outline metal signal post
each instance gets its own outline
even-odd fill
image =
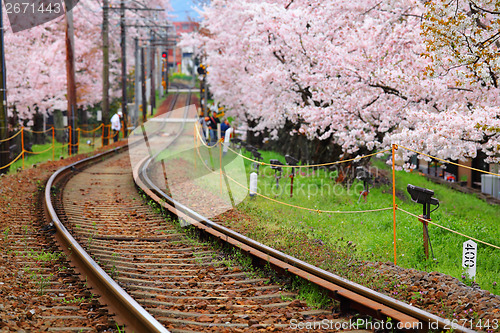
[[[206,68],[204,65],[200,65],[197,70],[198,74],[202,76],[203,76],[200,86],[200,96],[202,100],[201,103],[201,109],[203,117],[205,117],[209,115],[207,102],[208,93],[207,95],[206,78],[207,73]]]
[[[424,188],[408,184],[407,189],[411,197],[412,201],[423,205],[423,214],[419,216],[419,220],[423,225],[423,236],[424,252],[427,259],[429,258],[429,243],[431,246],[431,252],[433,252],[428,231],[428,223],[431,219],[430,214],[439,207],[439,200],[433,197],[434,191]],[[438,207],[431,211],[430,206],[435,205]],[[432,254],[434,258],[434,254],[432,253]]]

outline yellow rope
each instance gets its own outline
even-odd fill
[[[340,164],[362,159],[374,156],[375,155],[382,154],[390,151],[392,149],[381,150],[383,151],[373,153],[368,155],[361,156],[346,160],[341,161],[331,162],[321,164],[305,165],[289,166],[291,165],[275,165],[259,161],[257,161],[240,154],[229,147],[227,148],[239,156],[252,162],[257,163],[261,165],[272,166],[278,166],[284,168],[306,168],[326,166]]]
[[[482,173],[489,174],[497,176],[500,176],[500,174],[498,174],[478,169],[467,166],[452,162],[430,155],[408,148],[400,145],[396,145],[396,146],[413,152],[434,159],[445,163],[450,164],[468,169],[475,171],[481,172]]]
[[[34,152],[26,151],[26,150],[23,152],[33,155],[39,155],[49,151],[50,150],[54,149],[53,148],[52,145],[51,147],[43,151],[38,152]]]
[[[16,137],[21,134],[21,131],[18,132],[14,135],[9,138],[1,140],[0,141],[1,142],[5,142],[10,140]]]
[[[428,220],[404,210],[399,207],[397,207],[397,209],[407,214],[420,219],[427,222],[427,223],[431,224],[448,231],[464,237],[494,248],[499,249],[500,249],[500,247],[480,240],[466,235],[456,231],[440,225],[430,220]]]
[[[93,130],[87,131],[82,129],[78,129],[83,133],[91,133],[95,132],[100,129],[103,125],[102,123],[101,125]]]
[[[349,214],[356,213],[365,213],[392,210],[394,207],[378,209],[361,211],[330,211],[326,210],[314,209],[299,206],[287,203],[268,197],[257,192],[254,192],[259,196],[271,201],[287,206],[299,209],[321,213]],[[251,189],[241,184],[235,180],[226,173],[226,177],[232,181],[239,186],[243,188],[248,191]],[[199,151],[199,147],[196,145],[196,150],[200,159],[205,166],[208,170],[212,171],[203,159]],[[219,143],[223,141],[221,140]]]
[[[259,196],[263,198],[274,202],[280,204],[290,207],[320,213],[352,214],[359,213],[364,213],[384,211],[393,210],[393,207],[377,209],[360,211],[330,211],[326,210],[314,209],[299,206],[287,203],[268,197],[257,192],[254,192]],[[440,225],[436,223],[418,216],[396,206],[396,209],[427,222],[438,227],[466,238],[471,239],[479,243],[498,249],[500,249],[500,247],[480,240],[466,235],[446,227]],[[248,191],[250,191],[249,188],[241,184],[228,175],[226,174],[227,178],[234,182],[234,183]],[[197,152],[201,160],[207,169],[211,170],[206,164],[200,154],[198,147],[196,147]]]
[[[8,164],[4,166],[0,167],[0,170],[5,168],[9,167],[22,157],[23,153],[22,155],[22,151],[15,159]]]
[[[366,213],[373,212],[377,212],[391,210],[393,209],[393,207],[377,209],[370,210],[356,211],[334,211],[315,209],[304,207],[299,206],[287,203],[268,197],[257,192],[255,192],[257,195],[263,198],[274,202],[280,204],[290,207],[319,213],[324,213],[345,214]],[[231,180],[239,186],[249,191],[250,189],[236,181],[226,174],[227,178]]]
[[[24,131],[30,132],[36,134],[41,134],[45,133],[49,131],[52,131],[52,128],[48,129],[44,131],[35,131],[24,128]]]
[[[218,143],[221,141],[219,140],[218,139],[216,144],[212,146],[208,145],[205,143],[205,139],[203,139],[200,135],[198,128],[199,124],[197,122],[195,125],[195,132],[196,134],[199,138],[203,146],[209,149],[212,149],[218,146]]]

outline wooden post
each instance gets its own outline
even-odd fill
[[[396,183],[395,174],[395,152],[397,149],[397,145],[393,144],[392,147],[392,171],[393,193],[393,230],[394,236],[393,240],[394,244],[394,262],[395,266],[397,263],[397,259],[396,232],[396,211],[397,207],[396,202],[396,194],[395,181]]]
[[[146,81],[145,69],[146,71],[145,64],[145,58],[144,49],[145,48],[141,47],[141,85],[142,105],[142,113],[143,123],[147,123],[147,105],[146,88],[146,84],[145,79]]]
[[[125,2],[122,0],[120,2],[120,24],[121,36],[120,40],[121,50],[121,65],[122,101],[122,109],[123,119],[125,123],[128,123],[127,96],[127,70],[126,47],[126,36],[125,13]],[[126,137],[127,133],[123,128],[124,137]]]
[[[102,29],[103,47],[103,81],[102,104],[102,112],[103,124],[105,125],[109,124],[110,115],[109,114],[109,0],[103,0],[103,24]],[[104,146],[108,145],[109,141],[107,137],[107,132],[104,136],[107,127],[103,127],[102,144]]]
[[[67,107],[68,119],[70,131],[76,129],[75,122],[77,106],[75,72],[74,45],[73,15],[71,10],[67,10],[65,15],[66,19],[66,59],[67,81],[67,95],[68,103]],[[77,145],[73,145],[71,140],[75,140],[77,135],[70,135],[69,150],[70,150],[69,155],[73,153],[72,149],[78,149]],[[72,8],[71,1],[65,0],[65,5],[67,9]]]
[[[151,106],[151,116],[153,115],[154,109],[155,107],[156,109],[156,94],[155,75],[155,71],[156,49],[153,42],[154,40],[153,34],[151,31],[151,41],[150,52],[151,52],[150,56],[151,60],[150,71],[150,83],[151,81],[150,88],[151,88],[150,92],[151,96],[150,100]]]

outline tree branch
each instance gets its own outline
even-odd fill
[[[370,87],[379,88],[380,88],[387,94],[391,94],[399,97],[403,99],[404,100],[408,100],[408,98],[400,93],[397,89],[387,86],[380,84],[369,84]]]
[[[466,88],[454,87],[448,87],[449,90],[457,90],[462,91],[473,92],[473,90],[471,89]]]
[[[470,5],[471,9],[474,8],[480,11],[491,14],[496,15],[500,15],[500,12],[495,11],[491,11],[480,7],[474,3],[475,2],[470,1]]]
[[[365,15],[367,14],[374,9],[379,6],[382,2],[382,1],[380,2],[369,9],[365,12],[360,15]]]

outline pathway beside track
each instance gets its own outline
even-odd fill
[[[110,332],[116,329],[114,320],[99,303],[99,299],[95,296],[75,272],[53,240],[53,230],[47,227],[49,222],[44,219],[43,208],[40,204],[39,196],[42,192],[45,181],[57,168],[76,159],[71,159],[48,163],[44,165],[0,178],[0,253],[0,331],[29,332]]]

